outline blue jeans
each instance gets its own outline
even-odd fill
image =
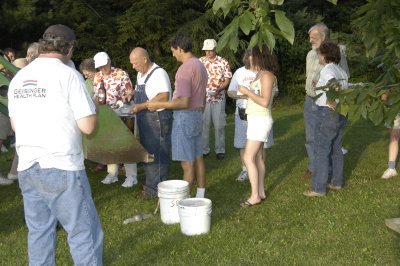
[[[192,162],[198,157],[203,155],[202,127],[202,112],[199,108],[198,110],[174,110],[174,118],[172,132],[172,159],[175,161],[181,161]]]
[[[304,117],[305,129],[306,143],[305,145],[308,157],[308,170],[312,172],[315,172],[315,159],[314,154],[315,136],[316,120],[317,106],[314,101],[310,96],[306,96],[305,102],[304,105]]]
[[[342,187],[343,185],[343,169],[344,163],[342,149],[341,151],[344,129],[347,119],[347,118],[339,114],[327,107],[318,107],[317,116],[317,126],[315,130],[315,173],[312,179],[312,190],[321,193],[326,193],[326,188],[328,181],[328,175],[330,159],[332,163],[332,174],[331,185]]]
[[[37,162],[31,168],[18,172],[19,183],[23,198],[26,223],[29,229],[28,236],[28,243],[29,265],[55,265],[56,233],[56,225],[58,220],[67,233],[70,251],[75,265],[102,265],[103,241],[103,234],[98,216],[91,196],[91,192],[85,170],[75,171],[68,171],[52,168],[46,169],[42,169]]]
[[[139,129],[140,141],[143,146],[149,153],[154,155],[154,162],[146,163],[143,165],[146,177],[146,182],[144,189],[147,193],[153,196],[157,196],[157,187],[158,183],[167,180],[170,158],[171,133],[172,121],[172,112],[169,110],[165,110],[158,112],[139,112],[137,115],[137,121]]]

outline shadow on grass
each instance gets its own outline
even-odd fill
[[[14,184],[5,186],[0,186],[1,203],[0,206],[0,232],[5,233],[11,233],[15,231],[18,227],[24,226],[23,219],[23,202],[21,192],[19,188],[18,181],[14,181]],[[8,153],[0,153],[0,173],[6,175],[10,170],[14,154],[14,149],[9,149]]]
[[[13,183],[15,184],[5,187],[1,187],[0,192],[1,197],[0,216],[1,217],[0,222],[0,232],[5,233],[11,233],[21,227],[25,225],[23,221],[24,216],[23,207],[23,202],[21,194],[17,183]]]
[[[275,145],[267,151],[267,157],[266,168],[271,179],[271,173],[278,169],[283,167],[281,174],[275,177],[271,185],[267,189],[267,193],[271,194],[293,170],[299,164],[306,158],[306,153],[304,144],[305,142],[305,136],[303,122],[303,116],[302,112],[297,114],[289,115],[276,120],[274,124]],[[298,173],[299,177],[302,173]]]
[[[273,179],[272,184],[268,186],[266,191],[268,195],[272,194],[274,191],[297,165],[301,163],[306,156],[304,144],[304,129],[302,123],[303,114],[298,112],[284,116],[274,122],[274,135],[275,143],[273,147],[267,150],[267,154],[266,165],[267,175],[266,179]],[[219,221],[226,219],[240,209],[239,204],[242,200],[246,199],[250,193],[250,186],[249,182],[239,182],[235,180],[236,176],[241,170],[239,150],[229,146],[228,150],[229,154],[223,162],[226,171],[227,165],[233,165],[229,172],[218,172],[218,166],[214,161],[216,160],[206,157],[207,173],[211,176],[207,177],[214,179],[211,185],[207,185],[207,197],[213,200],[213,211],[212,222],[215,226]],[[277,171],[275,170],[282,168],[284,170]],[[276,172],[282,173],[275,176]],[[233,131],[233,125],[230,125]]]
[[[386,131],[382,126],[375,126],[371,123],[361,118],[353,122],[354,121],[349,120],[345,129],[346,130],[344,140],[345,145],[349,152],[345,156],[345,163],[344,168],[345,182],[353,179],[352,174],[355,169],[359,163],[362,156],[368,148],[370,146],[381,140],[386,137],[387,143],[384,148],[387,149],[389,137]],[[382,171],[386,169],[384,164]]]

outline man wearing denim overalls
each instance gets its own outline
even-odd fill
[[[130,61],[134,69],[138,72],[137,79],[137,84],[134,95],[134,101],[133,112],[136,113],[140,136],[140,142],[149,153],[154,155],[154,162],[144,164],[144,169],[146,177],[146,181],[143,192],[138,197],[144,199],[152,198],[157,196],[157,187],[158,183],[167,179],[170,158],[169,158],[171,138],[172,110],[162,108],[152,112],[146,109],[148,101],[160,101],[162,102],[169,101],[171,96],[171,84],[167,72],[156,64],[151,61],[146,50],[140,47],[133,49],[130,55]]]

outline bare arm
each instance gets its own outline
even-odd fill
[[[237,95],[237,91],[228,91],[227,93],[230,98],[235,99],[247,99],[248,97],[249,96],[243,95]]]
[[[169,99],[169,92],[161,92],[163,93],[158,93],[154,98],[149,101],[152,101],[167,102]]]
[[[13,120],[10,116],[10,120],[11,126],[14,132],[16,132],[15,127],[13,121]]]
[[[95,115],[90,115],[76,120],[78,127],[82,132],[83,133],[88,135],[92,133],[95,129],[97,125],[97,116]]]
[[[162,101],[149,101],[147,106],[150,111],[155,111],[155,110],[163,108],[168,109],[187,109],[189,106],[189,102],[190,98],[188,97],[181,97],[174,99],[175,100],[160,102]]]

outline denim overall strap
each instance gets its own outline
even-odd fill
[[[149,100],[146,94],[145,88],[146,86],[146,84],[149,79],[154,72],[156,70],[160,68],[161,67],[156,67],[148,74],[143,84],[139,85],[137,85],[134,96],[134,103],[137,104],[143,103]],[[144,109],[142,112],[145,111]]]

